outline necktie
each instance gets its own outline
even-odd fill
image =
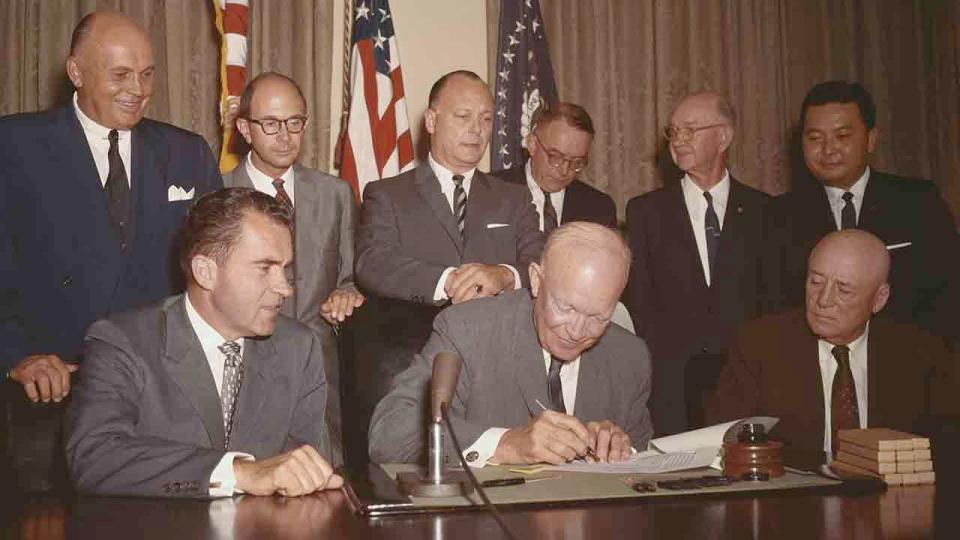
[[[243,381],[243,362],[239,344],[233,341],[228,341],[218,347],[226,358],[224,366],[221,394],[221,398],[224,426],[224,448],[228,449],[231,434],[237,398]]]
[[[551,404],[553,410],[566,414],[566,410],[563,398],[562,385],[560,378],[560,372],[563,362],[555,357],[551,356],[551,363],[548,372],[548,378],[547,382],[548,388],[548,394]]]
[[[543,223],[543,231],[545,235],[549,235],[552,231],[558,227],[558,219],[556,210],[552,203],[552,194],[548,192],[544,192]]]
[[[831,420],[832,444],[835,455],[839,444],[837,434],[839,429],[856,429],[860,427],[857,397],[855,383],[849,363],[849,347],[839,344],[832,349],[832,353],[837,362],[837,369],[832,383],[831,406]]]
[[[284,187],[284,180],[281,178],[275,178],[272,182],[273,186],[275,187],[277,192],[275,198],[279,201],[285,204],[290,208],[293,208],[293,204],[291,199],[286,191]]]
[[[117,130],[111,130],[108,135],[109,145],[108,156],[109,170],[107,180],[104,187],[108,202],[108,210],[111,222],[121,241],[121,248],[126,251],[129,240],[129,229],[128,225],[130,210],[130,188],[125,168],[119,153],[118,142],[119,135]]]
[[[708,256],[708,261],[711,277],[713,277],[719,245],[721,230],[718,217],[714,209],[713,204],[712,195],[708,192],[704,192],[703,194],[707,204],[705,215],[705,232]]]
[[[453,175],[452,179],[455,184],[454,195],[454,214],[456,218],[458,227],[462,241],[465,242],[464,232],[466,208],[466,194],[463,187],[464,175]]]
[[[852,200],[854,196],[851,192],[845,192],[842,196],[844,203],[841,213],[841,229],[847,229],[856,228],[857,224],[856,213]]]

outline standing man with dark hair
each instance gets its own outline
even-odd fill
[[[87,333],[85,374],[74,395],[67,418],[67,456],[72,478],[80,491],[92,494],[182,497],[230,496],[236,494],[299,496],[343,485],[331,468],[324,416],[326,389],[322,347],[315,333],[300,323],[279,314],[282,302],[293,293],[285,274],[293,258],[291,207],[275,199],[248,188],[229,188],[201,197],[190,211],[180,231],[181,266],[188,279],[187,292],[143,308],[98,321]]]
[[[540,229],[548,234],[561,224],[576,221],[590,221],[616,229],[617,223],[616,208],[611,198],[604,193],[577,179],[577,175],[587,166],[594,130],[591,118],[585,109],[576,104],[560,102],[541,109],[526,140],[526,144],[530,157],[523,165],[493,173],[504,180],[528,186],[540,218]]]
[[[142,117],[154,89],[155,69],[153,51],[146,33],[136,22],[116,12],[95,12],[84,17],[75,29],[65,71],[76,89],[72,103],[40,113],[14,115],[0,119],[0,369],[24,388],[31,401],[61,401],[70,391],[70,374],[78,369],[83,333],[92,322],[110,314],[164,298],[180,288],[171,270],[172,237],[192,198],[220,187],[222,182],[207,144],[196,134]]]
[[[732,108],[723,97],[713,92],[701,92],[686,97],[676,106],[664,131],[674,163],[684,172],[684,176],[660,189],[632,199],[627,206],[627,221],[633,260],[627,298],[637,334],[647,340],[654,360],[654,379],[651,411],[659,434],[672,434],[704,425],[704,401],[716,382],[728,344],[740,322],[758,316],[765,304],[761,275],[768,196],[735,180],[727,169],[726,154],[733,140],[735,119]]]
[[[875,149],[879,135],[874,100],[861,84],[842,81],[829,81],[815,85],[804,98],[801,114],[801,143],[806,167],[816,182],[801,181],[777,203],[784,221],[786,254],[784,266],[786,303],[793,307],[803,303],[797,292],[802,290],[805,262],[813,246],[827,233],[841,229],[858,228],[871,232],[883,241],[892,256],[890,283],[895,292],[885,313],[897,320],[915,323],[938,334],[956,334],[958,252],[960,248],[953,218],[933,182],[905,178],[873,170],[868,164],[869,156]]]
[[[340,371],[337,341],[334,330],[364,303],[364,297],[353,283],[355,209],[352,193],[347,183],[314,169],[307,168],[298,162],[303,137],[308,125],[307,106],[299,87],[291,78],[275,73],[264,73],[251,80],[241,97],[235,125],[252,149],[239,166],[224,175],[224,184],[229,187],[250,187],[276,198],[294,209],[294,293],[285,300],[281,312],[302,322],[318,333],[322,343],[328,387],[327,420],[335,462],[342,462]]]

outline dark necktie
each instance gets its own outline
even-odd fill
[[[233,341],[228,341],[218,347],[226,357],[224,366],[221,390],[221,398],[224,426],[224,448],[228,449],[229,445],[237,399],[243,380],[243,362],[239,344]]]
[[[558,227],[558,218],[556,210],[552,203],[552,193],[546,192],[544,190],[543,223],[543,231],[545,235],[549,235],[552,231]]]
[[[708,256],[708,261],[711,277],[711,284],[715,275],[715,266],[720,240],[721,230],[718,217],[714,209],[712,195],[708,192],[704,192],[703,194],[707,204],[705,215],[705,233]]]
[[[275,198],[279,201],[285,204],[292,209],[293,205],[292,201],[284,187],[285,181],[281,178],[275,178],[272,182],[273,186],[275,187],[277,192]]]
[[[548,390],[548,394],[551,404],[552,410],[566,414],[566,410],[563,398],[562,385],[559,372],[564,362],[551,355],[551,363],[548,372],[548,378],[547,382]]]
[[[465,224],[466,206],[467,200],[465,191],[463,187],[464,176],[457,174],[452,177],[455,186],[454,193],[454,215],[456,219],[462,242],[465,242],[464,230]]]
[[[841,229],[849,229],[856,228],[857,225],[856,212],[853,202],[854,193],[846,192],[842,196],[844,203],[841,213]]]
[[[850,368],[849,359],[850,350],[847,346],[839,345],[832,348],[832,353],[837,363],[837,369],[832,383],[831,406],[831,420],[832,442],[833,451],[835,456],[839,443],[837,435],[839,429],[859,429],[859,414],[855,382]]]
[[[120,238],[122,250],[127,251],[129,240],[130,188],[124,164],[119,153],[118,142],[119,135],[117,130],[111,130],[108,135],[109,145],[108,156],[109,170],[107,179],[104,188],[108,201],[108,207],[111,223]]]

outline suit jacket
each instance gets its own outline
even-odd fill
[[[759,414],[779,417],[780,421],[771,433],[771,437],[785,441],[784,455],[787,462],[806,467],[816,466],[824,462],[824,393],[818,358],[818,341],[808,328],[802,309],[763,318],[743,326],[730,350],[730,356],[708,410],[710,422],[715,423]],[[921,416],[928,413],[953,414],[958,413],[955,373],[951,367],[952,361],[941,340],[915,327],[875,317],[870,324],[867,347],[867,392],[868,400],[867,427],[884,427],[912,432]]]
[[[370,456],[374,462],[413,462],[418,460],[424,448],[430,399],[429,392],[433,358],[438,352],[451,351],[462,355],[464,364],[450,411],[458,439],[466,449],[488,428],[525,426],[531,417],[539,415],[542,409],[535,402],[547,403],[547,373],[533,321],[533,304],[528,291],[520,290],[487,299],[473,301],[447,308],[436,318],[432,337],[412,365],[398,377],[392,390],[377,406],[370,428]],[[634,447],[645,448],[653,430],[646,405],[650,389],[650,358],[644,342],[616,325],[610,325],[602,338],[581,356],[574,415],[582,421],[612,420],[628,434]],[[447,456],[455,455],[448,439]]]
[[[131,168],[131,244],[125,252],[110,222],[105,194],[89,147],[72,105],[40,113],[14,115],[0,119],[0,369],[7,371],[28,354],[55,353],[66,361],[77,361],[86,327],[101,317],[161,299],[183,288],[172,252],[175,233],[192,201],[168,201],[168,188],[176,186],[193,192],[194,198],[223,185],[208,146],[200,136],[164,123],[143,119],[132,131]]]
[[[612,199],[605,193],[579,180],[574,180],[566,189],[561,217],[561,224],[576,221],[584,221],[596,223],[617,229],[617,220],[616,207]],[[515,167],[494,172],[492,174],[508,182],[527,186],[525,167],[527,165],[523,164]]]
[[[79,491],[104,495],[206,497],[211,473],[225,453],[221,403],[207,359],[187,316],[183,294],[154,305],[96,322],[87,334],[84,375],[73,394],[66,418],[66,454],[71,475]],[[261,460],[305,444],[314,445],[323,456],[329,455],[323,418],[327,392],[321,347],[316,334],[297,322],[280,315],[271,337],[244,340],[244,378],[238,397],[229,451],[246,452]]]
[[[689,380],[701,380],[709,388],[715,380],[722,365],[722,357],[740,322],[757,317],[764,309],[766,293],[762,276],[768,196],[732,179],[723,223],[719,251],[711,286],[707,286],[680,182],[674,182],[661,189],[633,198],[627,205],[628,238],[634,256],[626,298],[636,331],[650,346],[654,361],[654,389],[651,408],[658,433],[676,433],[700,426],[688,424],[702,422],[702,407],[697,384],[688,385]],[[704,361],[691,363],[694,356]]]
[[[893,293],[883,314],[899,321],[917,324],[940,335],[957,337],[956,327],[958,295],[957,276],[960,271],[960,243],[951,214],[933,182],[909,179],[871,170],[860,212],[858,227],[877,236],[888,246],[910,243],[890,251],[892,262],[889,280]],[[806,266],[810,251],[823,236],[837,229],[824,188],[818,181],[807,178],[791,192],[779,198],[775,203],[780,224],[776,227],[787,237],[779,242],[783,247],[782,290],[784,308],[803,307]]]

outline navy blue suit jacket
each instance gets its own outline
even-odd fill
[[[192,200],[168,202],[168,190],[171,185],[194,191],[194,198],[223,185],[209,147],[199,135],[145,118],[132,130],[131,162],[131,245],[125,253],[109,219],[106,200],[93,157],[72,104],[40,113],[20,114],[0,118],[0,369],[7,371],[29,354],[57,354],[65,361],[78,361],[87,325],[108,315],[159,300],[180,290],[181,280],[172,252],[175,233]]]

